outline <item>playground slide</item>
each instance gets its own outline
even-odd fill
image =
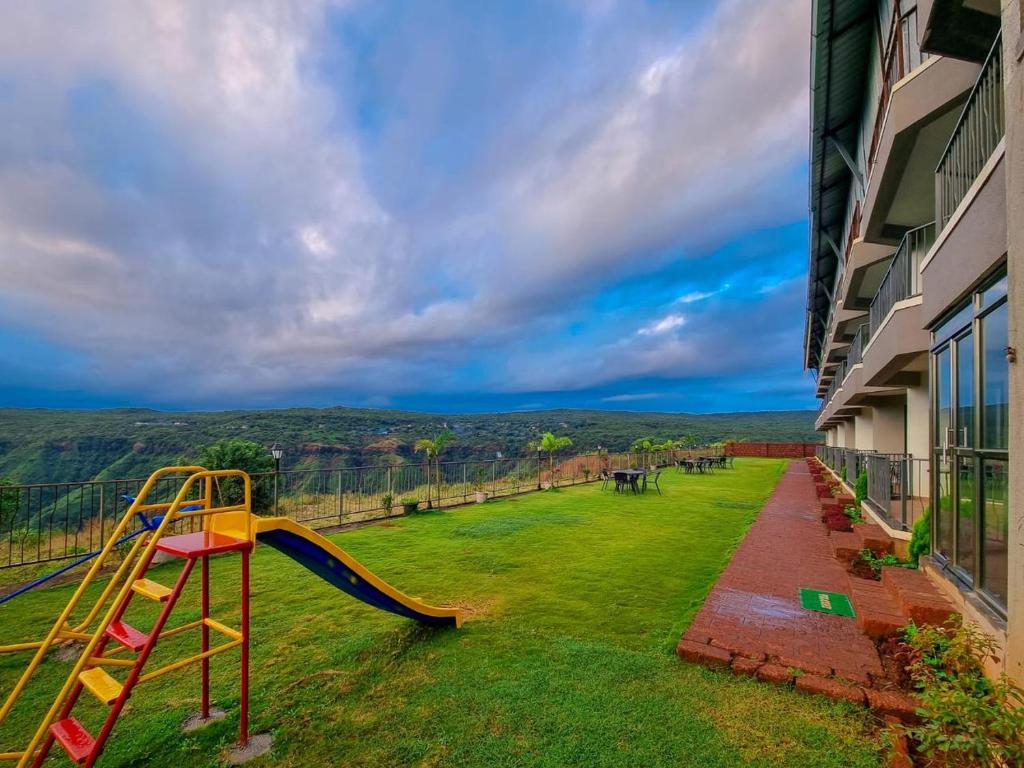
[[[278,550],[337,588],[374,607],[425,623],[460,627],[463,617],[457,609],[435,607],[404,594],[377,577],[354,558],[332,542],[308,528],[288,518],[257,518],[256,539]]]

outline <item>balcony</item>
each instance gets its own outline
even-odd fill
[[[937,192],[936,209],[940,232],[947,225],[1005,134],[1005,115],[1001,34],[996,39],[937,167]]]
[[[1007,249],[1006,171],[1004,134],[1005,124],[1001,38],[997,39],[981,71],[958,123],[936,168],[935,183],[937,191],[938,240],[922,266],[923,295],[922,320],[925,327],[935,322],[953,305],[963,298],[966,290],[980,280],[1001,262]]]
[[[930,59],[896,84],[885,106],[864,202],[863,221],[865,239],[874,242],[896,243],[908,228],[933,218],[935,209],[935,186],[934,169],[941,156],[979,71],[978,64],[940,57]]]
[[[893,246],[867,242],[862,238],[857,238],[852,241],[847,254],[847,261],[837,299],[840,308],[849,311],[858,311],[863,312],[869,309],[871,301],[876,293],[894,252]]]
[[[871,304],[869,312],[871,335],[876,334],[897,303],[917,295],[921,292],[919,272],[924,256],[934,240],[934,222],[907,232],[891,263]]]
[[[989,49],[992,39],[1000,30],[1000,0],[919,0],[919,6],[921,47],[933,53],[973,61],[982,61]]]
[[[921,291],[920,266],[934,240],[934,224],[927,224],[907,232],[895,254],[869,310],[869,318],[871,338],[863,353],[864,384],[877,387],[917,384],[919,377],[918,371],[907,371],[907,365],[928,348],[929,338],[920,319]]]

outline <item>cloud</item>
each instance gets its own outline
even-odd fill
[[[639,329],[637,333],[642,336],[651,336],[663,334],[676,329],[682,326],[686,323],[686,318],[678,314],[670,314],[654,322]]]
[[[693,291],[680,296],[676,301],[679,303],[687,304],[697,302],[714,296],[716,292],[712,291]]]
[[[100,0],[86,5],[52,0],[8,7],[0,38],[0,265],[0,325],[40,338],[77,361],[74,385],[166,402],[236,404],[293,398],[328,389],[382,398],[418,390],[580,388],[624,375],[615,358],[653,374],[706,365],[700,360],[721,329],[676,339],[683,315],[631,319],[627,341],[603,333],[574,342],[564,334],[593,293],[664,263],[663,254],[713,248],[757,227],[802,216],[803,198],[790,177],[806,148],[806,3],[726,0],[702,12],[620,3],[523,4],[503,18],[497,10],[438,4],[427,13],[402,4],[173,2]],[[540,337],[562,348],[566,360],[582,359],[574,378],[523,341]],[[369,24],[374,40],[362,51],[347,32]],[[512,24],[522,17],[531,31],[526,46]],[[711,294],[698,289],[679,300],[690,305]],[[592,348],[606,368],[586,361]]]
[[[663,396],[658,393],[638,393],[636,394],[623,394],[604,397],[600,398],[602,402],[616,403],[619,402],[631,402],[657,399]]]

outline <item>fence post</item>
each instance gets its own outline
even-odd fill
[[[343,503],[343,492],[342,488],[343,484],[343,476],[340,470],[337,473],[337,499],[339,522],[340,523],[344,514]]]
[[[99,488],[100,492],[99,497],[99,536],[100,544],[101,546],[105,543],[104,526],[104,508],[105,496],[104,491],[105,487],[105,483],[101,483]]]
[[[908,457],[905,456],[900,459],[900,464],[901,510],[901,523],[903,530],[907,530],[907,507],[908,493],[910,480],[910,469]]]

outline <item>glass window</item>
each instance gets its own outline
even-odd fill
[[[987,307],[1007,295],[1008,285],[1008,279],[1006,275],[1004,276],[984,290],[981,295],[981,307]]]
[[[1009,408],[1009,369],[1005,351],[1008,344],[1008,304],[1004,303],[982,319],[982,335],[983,351],[981,359],[982,371],[982,400],[980,404],[983,422],[982,447],[992,449],[1008,449]]]
[[[936,427],[935,441],[938,447],[947,447],[948,429],[952,426],[951,413],[951,355],[949,346],[936,355],[937,396]]]
[[[1006,604],[1008,561],[1007,557],[1008,515],[1008,469],[1007,462],[1002,460],[985,460],[983,476],[983,533],[984,537],[983,580],[983,588],[1002,604]]]
[[[961,447],[970,447],[974,445],[974,354],[973,335],[969,334],[956,342],[957,356],[957,403],[956,434],[954,444]]]
[[[936,533],[936,545],[939,553],[950,559],[953,549],[953,508],[951,486],[951,463],[948,457],[938,453],[936,457],[936,464],[938,468],[937,477],[938,513],[935,517]]]
[[[947,338],[956,332],[961,330],[969,324],[973,317],[973,309],[972,305],[968,304],[944,321],[934,330],[934,342],[938,343]]]
[[[973,575],[974,569],[975,547],[975,497],[974,459],[970,457],[957,457],[956,464],[958,473],[957,482],[958,489],[957,496],[957,552],[956,561],[958,566],[969,574]]]

